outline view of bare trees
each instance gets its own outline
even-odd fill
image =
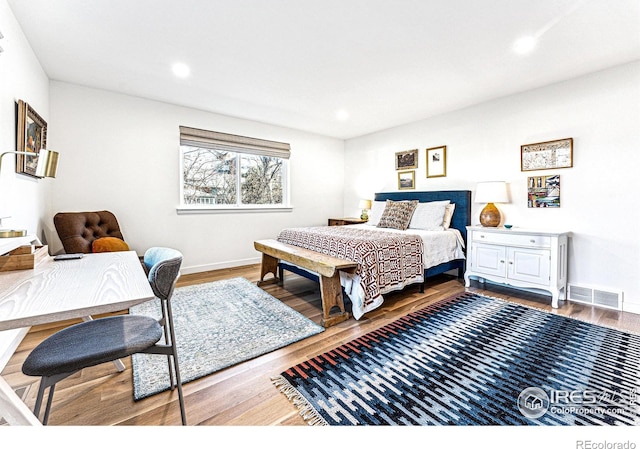
[[[242,204],[281,204],[283,200],[282,179],[282,159],[265,156],[242,156],[243,175],[241,181]]]
[[[203,148],[183,147],[183,197],[184,204],[221,205],[237,203],[239,197],[244,205],[258,204],[281,204],[283,200],[283,180],[282,175],[283,159],[269,156],[262,156]]]

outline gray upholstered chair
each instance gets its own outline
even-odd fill
[[[25,360],[22,370],[25,375],[42,377],[34,409],[35,415],[39,417],[44,393],[47,387],[50,387],[44,415],[42,422],[47,424],[56,383],[85,368],[129,356],[135,353],[162,354],[167,356],[172,389],[177,386],[182,420],[182,424],[186,426],[186,416],[176,347],[171,304],[171,300],[182,262],[182,254],[175,249],[155,247],[145,251],[144,262],[148,269],[148,280],[157,299],[161,300],[162,317],[159,321],[152,317],[132,315],[120,315],[102,318],[77,324],[64,329],[47,338],[34,349]],[[165,343],[159,343],[164,334]]]

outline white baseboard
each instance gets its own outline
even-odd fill
[[[623,304],[622,310],[625,312],[640,314],[640,303],[637,303],[628,301],[624,301]]]

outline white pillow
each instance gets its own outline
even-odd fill
[[[452,203],[445,206],[445,213],[442,226],[444,230],[449,229],[451,221],[454,212],[455,206],[455,205],[456,204]]]
[[[376,226],[378,225],[384,211],[386,205],[386,201],[373,201],[372,206],[369,212],[368,217],[369,215],[368,225]]]
[[[409,229],[434,230],[443,230],[443,224],[445,213],[446,205],[450,204],[450,200],[445,200],[441,201],[436,201],[421,203],[419,203],[414,212],[409,225]]]

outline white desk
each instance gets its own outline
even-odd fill
[[[155,297],[135,252],[129,251],[85,255],[81,260],[53,261],[52,256],[31,270],[22,270],[0,273],[0,331],[27,327],[35,325],[123,310],[137,304],[145,302]],[[10,424],[40,424],[33,414],[17,396],[0,375],[0,416],[4,417]]]
[[[21,328],[0,332],[0,371],[2,371],[18,346],[30,328]],[[0,254],[5,254],[23,245],[41,245],[40,239],[33,235],[28,235],[24,237],[14,238],[0,238]]]

